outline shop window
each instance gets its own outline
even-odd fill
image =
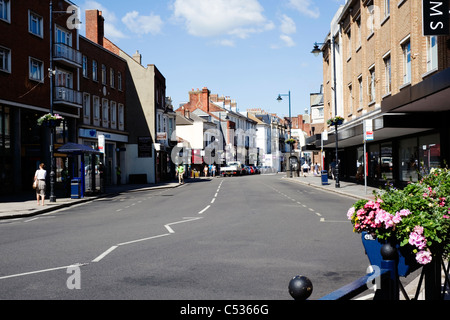
[[[419,156],[420,172],[422,176],[429,174],[431,169],[436,168],[440,168],[441,164],[440,138],[438,134],[426,136],[419,138]]]
[[[385,180],[392,180],[393,178],[393,150],[392,145],[391,143],[381,144],[380,160],[381,174],[382,179]]]
[[[419,166],[417,138],[411,138],[409,139],[405,139],[400,141],[399,146],[399,169],[400,167],[399,177],[400,181],[409,182],[418,182],[418,170]]]

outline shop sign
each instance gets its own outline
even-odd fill
[[[423,0],[423,36],[441,36],[450,34],[450,19],[449,4],[449,0],[437,1]]]

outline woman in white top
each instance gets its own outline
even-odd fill
[[[39,206],[40,204],[40,198],[42,198],[42,206],[44,206],[45,196],[46,182],[46,178],[47,172],[48,171],[44,170],[45,166],[42,162],[39,166],[39,170],[36,171],[34,179],[37,183],[36,189],[37,203]]]

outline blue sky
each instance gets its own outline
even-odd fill
[[[154,64],[166,78],[167,95],[172,97],[175,108],[188,100],[188,92],[192,89],[207,87],[214,93],[230,97],[236,101],[240,112],[252,108],[260,108],[284,116],[289,116],[288,99],[281,103],[276,102],[277,94],[286,94],[291,91],[292,115],[302,114],[309,105],[310,93],[317,92],[322,82],[322,60],[310,53],[315,42],[323,42],[330,28],[330,22],[340,5],[344,4],[346,0],[145,0],[94,0],[75,1],[83,13],[87,9],[100,9],[105,17],[105,36],[130,55],[138,50],[143,56],[143,65]],[[86,34],[83,25],[80,34]]]

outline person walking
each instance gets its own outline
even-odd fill
[[[183,184],[184,182],[184,176],[185,170],[183,165],[180,165],[178,166],[176,171],[179,179],[179,184]]]
[[[305,161],[305,162],[302,167],[303,171],[303,176],[306,177],[309,171],[310,167],[308,163],[308,162]]]
[[[46,178],[47,172],[45,169],[45,164],[41,163],[38,170],[36,171],[35,175],[34,180],[36,183],[36,189],[37,205],[40,205],[42,202],[42,206],[44,206],[45,199],[46,185]]]
[[[217,171],[216,166],[214,163],[212,166],[212,176],[215,177],[216,175],[216,169]]]
[[[204,171],[205,177],[208,177],[208,172],[209,170],[207,165],[204,166]]]

